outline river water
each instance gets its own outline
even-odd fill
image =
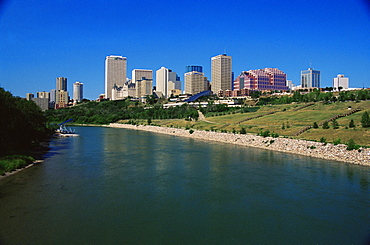
[[[370,240],[370,168],[366,167],[265,150],[133,130],[97,127],[75,127],[81,137],[53,139],[50,151],[45,156],[44,162],[0,181],[0,244],[317,244],[364,244]]]

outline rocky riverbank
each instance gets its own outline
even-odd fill
[[[230,143],[245,146],[255,147],[283,152],[303,155],[325,159],[346,162],[361,165],[370,166],[370,148],[361,148],[361,151],[355,150],[350,151],[346,150],[347,146],[343,144],[335,145],[329,143],[325,144],[317,142],[293,139],[285,138],[280,138],[264,137],[246,134],[236,134],[215,132],[192,129],[192,134],[189,130],[176,128],[162,127],[146,125],[135,125],[111,123],[108,127],[122,128],[140,130],[166,134],[197,139],[214,141],[226,143]]]

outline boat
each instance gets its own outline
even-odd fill
[[[70,121],[72,121],[72,119],[70,119],[64,122],[59,124],[59,130],[58,128],[55,132],[55,135],[59,137],[73,137],[80,136],[74,132],[76,131],[70,128],[66,128],[66,126],[64,124]]]

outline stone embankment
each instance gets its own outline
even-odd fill
[[[337,145],[329,144],[325,144],[317,142],[294,139],[282,138],[263,137],[254,135],[244,134],[235,134],[198,130],[192,129],[194,133],[190,133],[190,130],[176,128],[152,126],[148,125],[137,125],[111,123],[108,127],[132,129],[141,130],[177,136],[186,137],[197,139],[214,141],[226,143],[230,143],[245,146],[256,147],[270,150],[303,155],[325,159],[345,162],[362,165],[370,166],[370,148],[361,148],[361,151],[356,150],[348,151],[346,145],[342,144]]]

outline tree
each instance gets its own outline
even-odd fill
[[[325,129],[329,129],[330,128],[328,124],[328,122],[324,122],[322,128]]]
[[[318,128],[318,125],[315,121],[313,124],[313,128]]]
[[[339,127],[339,125],[337,121],[335,120],[333,120],[332,123],[333,129],[338,129]]]
[[[246,134],[246,129],[243,127],[241,127],[240,132],[240,134]]]
[[[352,118],[349,124],[349,128],[355,128],[355,124],[353,119]]]
[[[362,116],[361,122],[362,126],[363,127],[365,128],[370,127],[370,120],[369,115],[367,111],[365,111]]]

